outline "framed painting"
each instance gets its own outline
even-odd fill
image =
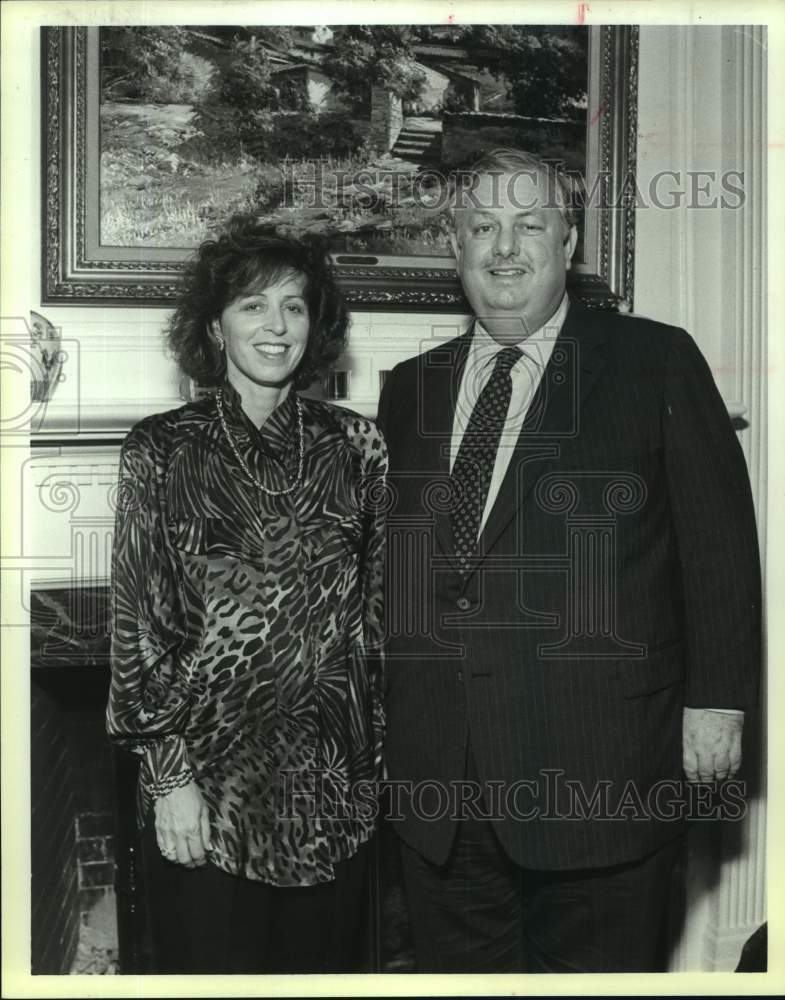
[[[638,39],[635,26],[574,27],[475,24],[463,26],[276,26],[55,27],[42,29],[43,103],[43,282],[45,303],[168,305],[177,295],[179,275],[189,254],[234,212],[250,212],[276,231],[322,237],[351,306],[358,309],[467,311],[449,247],[447,201],[450,176],[494,146],[526,148],[564,170],[579,197],[579,243],[570,277],[572,293],[592,307],[632,308]]]

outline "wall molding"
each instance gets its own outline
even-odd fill
[[[683,208],[667,212],[639,212],[636,310],[689,329],[707,358],[732,414],[745,417],[738,436],[747,461],[758,520],[761,550],[765,559],[766,531],[767,366],[766,357],[766,27],[712,26],[648,26],[641,29],[640,187],[659,170],[743,170],[745,199],[741,207],[705,212]],[[724,971],[734,969],[744,942],[765,919],[766,808],[765,795],[765,755],[755,739],[748,750],[747,780],[755,785],[749,796],[747,814],[741,822],[727,825],[712,838],[702,829],[690,830],[686,922],[670,963],[672,971]],[[749,719],[750,735],[758,728],[757,719]],[[765,690],[760,718],[765,721]]]
[[[749,468],[758,521],[762,565],[765,573],[766,558],[767,352],[766,348],[767,258],[766,247],[767,121],[766,87],[767,83],[766,30],[765,26],[724,27],[722,36],[723,90],[728,96],[726,122],[731,134],[726,152],[730,154],[726,169],[744,169],[746,200],[743,209],[731,213],[722,239],[735,249],[735,256],[727,255],[723,277],[724,314],[730,319],[723,331],[723,345],[734,358],[734,392],[747,406],[750,414],[749,429],[740,437]],[[760,744],[749,751],[760,757],[760,788],[750,802],[748,812],[738,830],[728,829],[723,832],[722,874],[714,917],[707,931],[707,945],[711,950],[714,970],[734,969],[744,942],[766,919],[766,692],[764,672],[760,704]]]

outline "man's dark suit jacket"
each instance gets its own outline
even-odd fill
[[[412,783],[413,797],[398,794],[400,834],[410,845],[438,864],[447,859],[455,831],[449,798],[465,775],[468,737],[481,780],[500,783],[483,807],[503,816],[493,824],[504,849],[517,864],[538,869],[568,869],[613,865],[641,857],[681,831],[674,783],[682,780],[682,706],[748,709],[755,699],[759,654],[760,575],[754,515],[745,460],[707,364],[687,333],[672,326],[571,305],[481,539],[476,570],[463,580],[453,562],[450,515],[449,449],[456,395],[472,332],[400,364],[387,376],[378,417],[388,443],[392,493],[387,570],[388,668],[386,761],[391,780]]]

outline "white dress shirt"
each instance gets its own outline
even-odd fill
[[[482,532],[498,495],[526,416],[550,357],[567,312],[568,302],[566,293],[553,317],[537,331],[515,345],[522,351],[522,358],[511,368],[512,388],[510,404],[499,444],[487,498],[480,526]],[[463,436],[478,398],[493,372],[496,356],[505,346],[496,342],[477,320],[457,396],[450,448],[450,467],[451,471],[458,453]]]

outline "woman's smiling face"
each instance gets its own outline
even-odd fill
[[[290,272],[274,283],[258,290],[247,289],[224,309],[219,320],[213,323],[213,335],[224,338],[228,380],[238,391],[246,381],[269,387],[282,387],[291,381],[305,353],[310,329],[310,319],[305,294],[306,279],[303,274]]]

